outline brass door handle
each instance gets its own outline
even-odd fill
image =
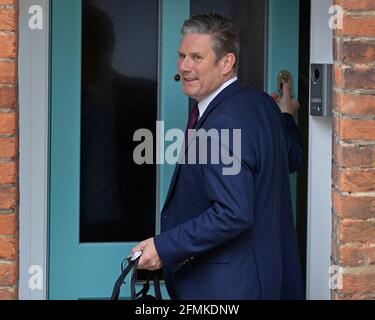
[[[278,73],[277,80],[277,88],[280,95],[281,97],[283,93],[283,84],[284,82],[288,82],[290,85],[290,90],[292,91],[293,85],[292,81],[293,81],[292,75],[290,71],[286,70],[282,70]],[[292,92],[291,93],[292,96]]]

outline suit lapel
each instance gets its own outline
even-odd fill
[[[245,86],[241,85],[239,81],[237,80],[228,86],[217,95],[208,106],[207,108],[201,117],[198,121],[194,129],[199,129],[212,111],[223,101],[231,96],[232,96],[240,91],[245,88]]]
[[[219,93],[210,103],[205,111],[196,124],[193,129],[198,130],[202,126],[204,122],[212,111],[223,101],[233,95],[245,88],[245,86],[241,85],[239,81],[237,80],[231,84]],[[188,145],[185,145],[185,153],[186,153],[188,149]]]
[[[205,111],[194,127],[197,131],[203,124],[209,115],[221,102],[245,88],[245,87],[241,85],[238,80],[228,86],[217,95],[211,103],[210,103]],[[174,172],[169,188],[167,196],[164,205],[164,208],[168,202],[170,198],[180,170],[181,165],[177,164],[175,168]],[[185,154],[188,149],[188,145],[185,145]]]

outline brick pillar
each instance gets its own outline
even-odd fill
[[[18,30],[18,0],[0,0],[0,299],[18,299],[18,113],[17,72]]]
[[[343,7],[344,11],[343,29],[334,31],[334,89],[333,100],[334,112],[333,121],[334,125],[333,138],[333,188],[332,192],[333,204],[332,264],[342,267],[342,289],[332,290],[332,299],[375,299],[375,14],[375,0],[335,0],[334,3]]]

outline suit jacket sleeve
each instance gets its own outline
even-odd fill
[[[289,173],[292,173],[298,170],[302,166],[304,161],[304,157],[302,147],[301,136],[294,119],[293,116],[287,113],[282,113],[284,134],[286,143],[288,158]]]
[[[241,153],[240,172],[235,175],[223,175],[223,169],[228,166],[221,162],[218,164],[212,164],[200,165],[206,194],[212,204],[209,208],[196,217],[181,224],[174,228],[162,233],[155,237],[155,246],[160,258],[164,264],[178,263],[199,255],[235,237],[245,230],[251,227],[253,222],[254,190],[254,181],[253,170],[250,159],[251,148],[249,143],[242,141],[241,146]],[[222,127],[225,128],[231,128],[230,124]],[[226,147],[233,151],[232,146]],[[207,149],[210,150],[210,144]]]
[[[286,144],[287,153],[288,157],[288,163],[289,173],[292,173],[298,170],[303,165],[304,161],[304,156],[302,146],[301,134],[292,115],[288,113],[281,113],[279,107],[273,99],[268,94],[266,97],[268,101],[272,104],[275,110],[280,114],[282,127]]]

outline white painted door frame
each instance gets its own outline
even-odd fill
[[[307,299],[312,300],[330,300],[329,277],[329,273],[331,250],[331,209],[332,205],[331,194],[332,129],[332,117],[309,117],[309,149],[308,182],[308,210],[307,255]],[[333,63],[333,56],[332,45],[333,35],[328,23],[330,18],[329,9],[332,4],[332,0],[312,0],[311,7],[311,41],[310,62],[328,64]]]
[[[19,228],[19,299],[46,299],[47,277],[48,219],[48,148],[49,64],[49,0],[20,0],[19,5],[19,63],[18,67],[19,77],[19,137],[20,147],[19,179],[20,189]]]

